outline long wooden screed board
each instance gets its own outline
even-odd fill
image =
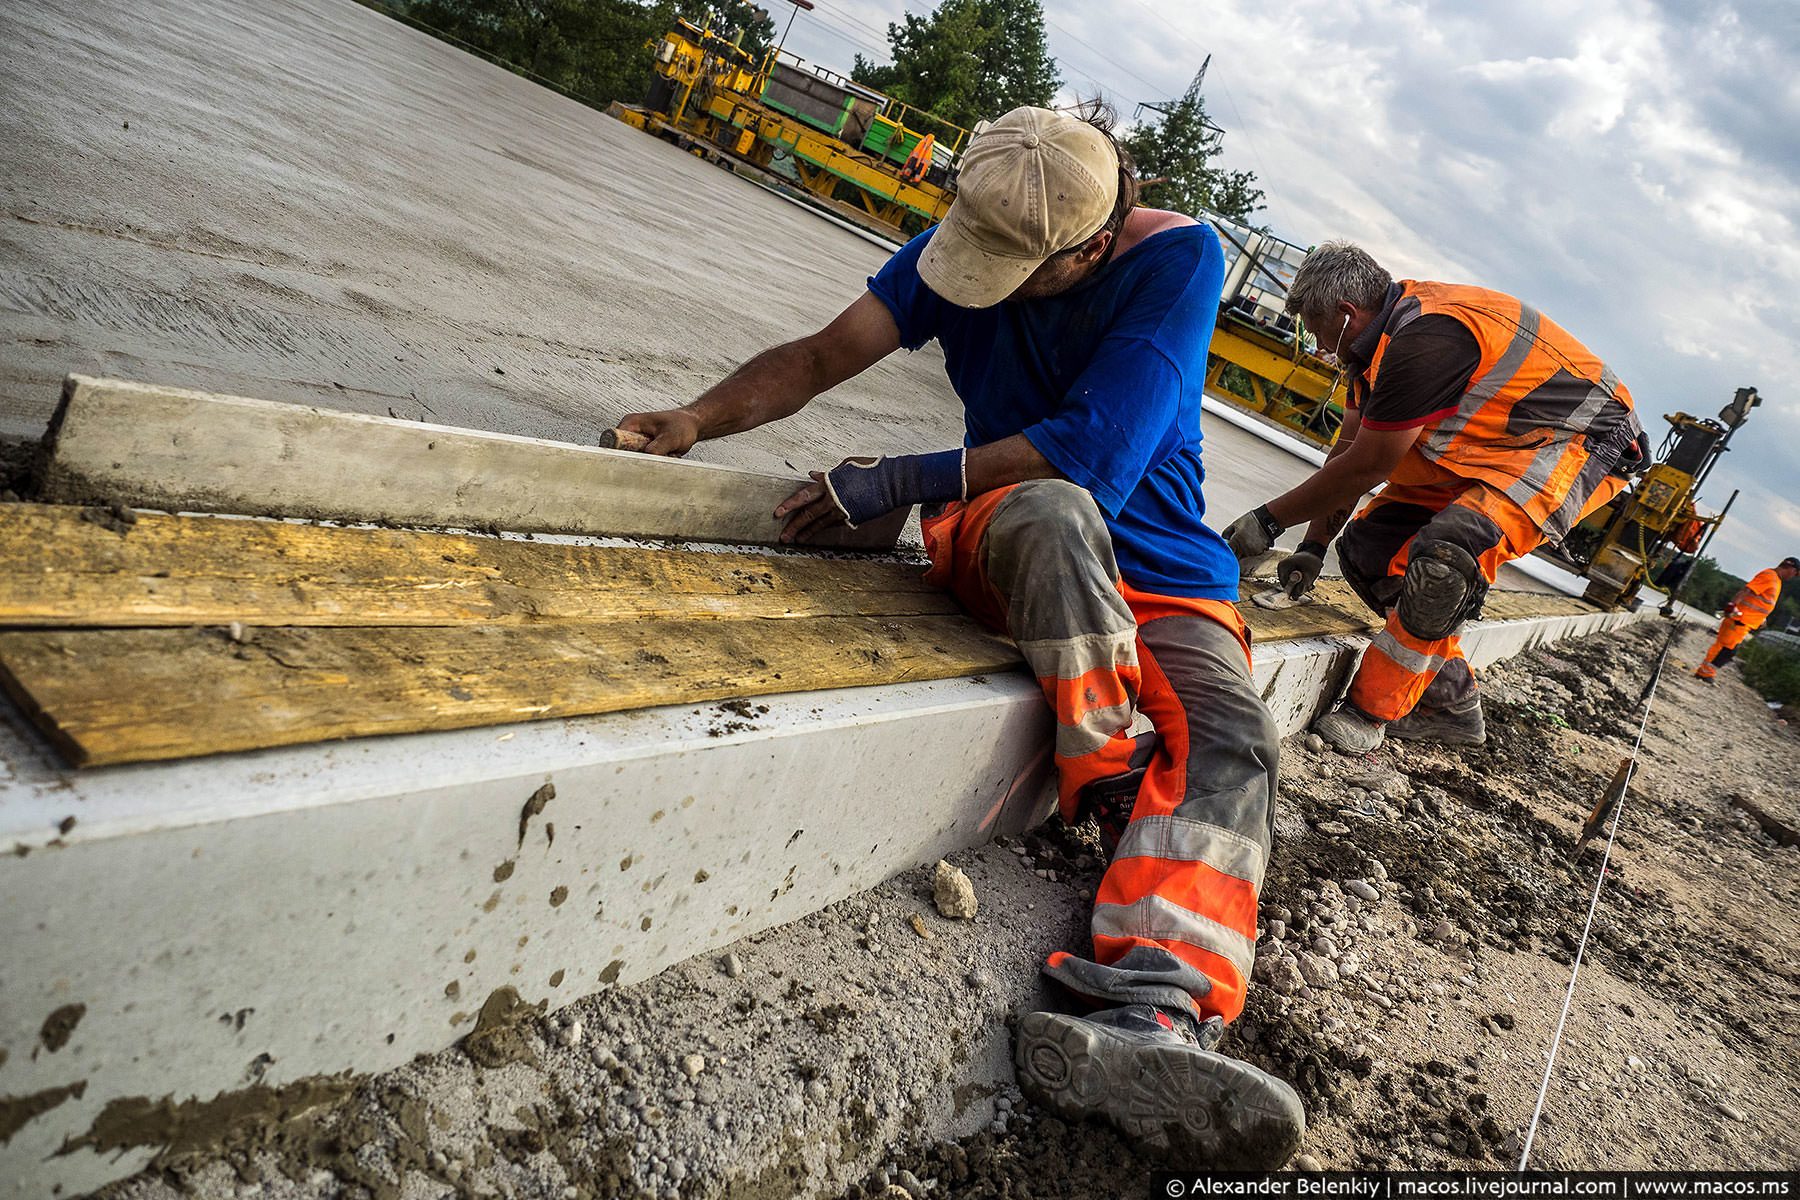
[[[903,682],[1007,669],[1019,661],[1012,644],[982,629],[910,564],[797,556],[538,543],[472,535],[147,513],[126,524],[106,512],[62,506],[0,504],[0,627],[0,682],[72,762],[88,767],[378,734],[453,728],[823,688]],[[1258,641],[1367,632],[1374,620],[1340,583],[1326,581],[1320,603],[1274,612],[1242,605]],[[1501,592],[1490,599],[1490,617],[1585,611],[1579,600]]]

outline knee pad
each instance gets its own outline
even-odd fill
[[[1459,545],[1443,540],[1417,540],[1411,547],[1396,610],[1402,626],[1412,636],[1426,640],[1437,640],[1452,634],[1465,620],[1479,614],[1488,586],[1473,555]]]

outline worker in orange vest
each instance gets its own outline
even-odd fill
[[[1735,656],[1737,647],[1750,633],[1764,624],[1779,600],[1782,584],[1800,574],[1800,559],[1791,556],[1784,559],[1775,567],[1758,572],[1726,605],[1716,639],[1694,675],[1709,682],[1716,677],[1718,668],[1730,662]]]
[[[1329,541],[1342,529],[1339,558],[1345,580],[1386,622],[1363,656],[1344,703],[1315,721],[1313,731],[1342,752],[1365,753],[1379,746],[1387,735],[1476,745],[1486,739],[1478,689],[1456,632],[1477,614],[1501,564],[1561,538],[1587,513],[1616,495],[1650,451],[1628,390],[1599,358],[1560,327],[1517,298],[1473,286],[1393,279],[1369,254],[1348,242],[1331,242],[1310,252],[1290,286],[1286,311],[1301,316],[1325,353],[1335,353],[1351,384],[1340,435],[1321,469],[1299,486],[1242,516],[1223,532],[1241,561],[1262,556],[1286,528],[1310,521],[1304,541],[1276,570],[1296,598],[1317,580]],[[1366,490],[1387,484],[1351,522],[1349,513]]]
[[[914,183],[920,182],[932,164],[935,146],[935,135],[927,134],[914,145],[900,173],[902,179]]]

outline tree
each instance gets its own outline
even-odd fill
[[[676,0],[674,7],[676,15],[729,40],[738,39],[738,44],[758,62],[774,43],[775,25],[770,13],[762,6],[743,0]]]
[[[704,22],[709,6],[697,0],[659,0],[655,3],[639,3],[634,0],[411,0],[401,14],[434,32],[471,46],[507,67],[601,106],[617,98],[635,102],[643,96],[651,75],[652,41],[670,26],[675,16],[691,12],[697,23]],[[773,21],[743,0],[719,0],[712,26],[729,38],[744,29],[744,45],[758,55],[772,37]]]
[[[850,77],[857,81],[966,129],[1021,105],[1048,105],[1061,84],[1054,59],[1048,53],[1040,0],[944,0],[927,18],[910,13],[888,27],[892,64],[876,64],[857,54]]]
[[[1681,601],[1700,611],[1717,614],[1723,607],[1744,585],[1745,581],[1720,569],[1714,559],[1704,555],[1696,561],[1681,590]]]
[[[1204,65],[1181,98],[1168,105],[1158,120],[1135,125],[1125,142],[1145,183],[1145,201],[1157,206],[1193,215],[1203,209],[1246,223],[1250,214],[1262,208],[1263,191],[1255,186],[1255,174],[1248,171],[1229,171],[1211,163],[1221,152],[1224,133],[1207,118],[1201,89],[1205,73]]]

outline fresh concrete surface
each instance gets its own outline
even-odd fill
[[[275,8],[202,0],[49,0],[0,8],[0,82],[12,102],[0,108],[0,436],[37,436],[46,426],[66,373],[88,373],[589,445],[624,413],[682,404],[762,348],[816,329],[853,300],[886,256],[880,248],[759,186],[348,0],[301,0]],[[831,465],[849,453],[927,451],[960,442],[961,416],[936,347],[896,355],[783,423],[696,448],[692,458],[784,475]],[[1209,515],[1216,526],[1302,480],[1309,464],[1220,419],[1206,423]],[[1500,586],[1539,587],[1509,571]]]

